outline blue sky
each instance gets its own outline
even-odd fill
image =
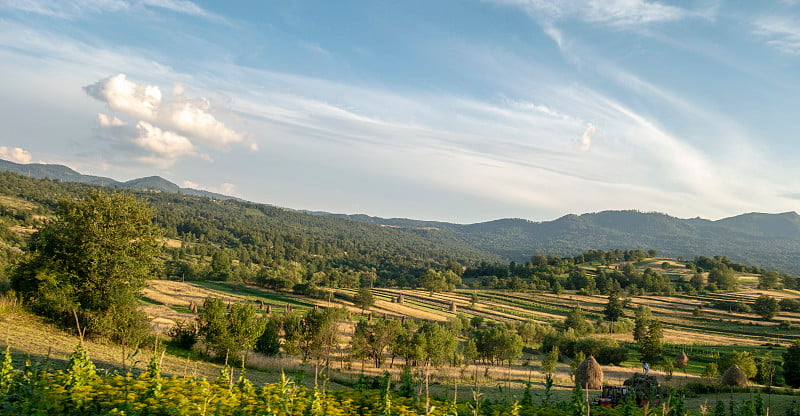
[[[0,157],[19,162],[63,163],[83,173],[127,179],[158,174],[183,186],[232,194],[250,200],[294,208],[469,223],[507,217],[547,220],[569,213],[632,209],[714,219],[746,212],[794,211],[800,202],[800,133],[800,1],[711,1],[578,0],[193,2],[185,0],[4,0],[0,4]]]

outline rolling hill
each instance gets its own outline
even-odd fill
[[[193,235],[206,234],[214,242],[213,235],[244,235],[253,247],[266,234],[278,233],[289,241],[302,240],[310,235],[319,236],[321,244],[344,248],[343,240],[352,241],[360,253],[383,251],[389,257],[408,256],[407,252],[418,253],[412,257],[424,262],[430,253],[440,253],[433,256],[444,260],[443,253],[458,253],[457,257],[483,261],[497,259],[525,262],[534,253],[562,256],[575,255],[590,249],[654,249],[668,257],[727,256],[733,261],[800,274],[800,215],[794,212],[776,214],[750,213],[713,221],[699,218],[681,219],[664,214],[635,211],[608,211],[578,215],[570,214],[551,221],[535,222],[523,219],[503,219],[473,224],[460,224],[399,218],[386,219],[361,214],[353,215],[283,209],[268,205],[239,201],[223,195],[183,188],[157,176],[121,182],[108,178],[83,175],[65,166],[40,164],[23,165],[0,160],[0,169],[14,172],[26,176],[152,192],[208,197],[229,202],[223,205],[191,202],[191,215],[188,210],[181,223],[175,219],[174,231],[179,235],[190,231]],[[166,217],[177,207],[175,200],[169,209],[161,207],[162,215]],[[211,218],[189,225],[188,217]],[[242,243],[237,238],[226,237],[233,246]]]
[[[7,171],[33,178],[42,179],[46,178],[66,182],[71,182],[136,190],[141,191],[156,191],[206,197],[220,200],[235,199],[234,197],[197,189],[183,188],[165,179],[158,176],[145,177],[122,182],[110,178],[81,174],[64,165],[35,163],[29,164],[20,164],[0,159],[0,171]]]

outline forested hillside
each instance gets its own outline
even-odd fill
[[[775,268],[796,274],[800,272],[800,216],[793,212],[778,214],[745,214],[715,221],[700,219],[680,219],[664,214],[633,211],[607,211],[580,215],[568,215],[552,221],[534,222],[522,219],[504,219],[469,225],[463,225],[396,219],[383,220],[379,218],[354,215],[346,217],[357,221],[406,227],[436,227],[443,233],[464,244],[519,262],[527,261],[533,253],[561,256],[573,256],[592,249],[655,249],[666,257],[727,256],[737,262],[760,265],[767,268]]]
[[[313,275],[314,284],[330,286],[357,286],[366,280],[369,284],[406,285],[429,268],[443,269],[452,263],[467,265],[481,261],[500,261],[501,257],[465,245],[434,230],[397,228],[356,222],[352,220],[315,216],[272,206],[235,200],[219,200],[173,193],[132,191],[148,201],[157,210],[156,221],[165,231],[168,242],[165,275],[186,278],[210,277],[225,280],[252,280],[271,281],[272,286],[291,287]],[[29,178],[3,171],[0,175],[0,233],[7,259],[12,259],[21,253],[18,248],[24,245],[24,236],[46,221],[60,199],[82,196],[94,187],[90,185]]]
[[[41,215],[54,206],[59,197],[79,195],[87,189],[84,185],[33,180],[35,177],[110,186],[143,193],[159,211],[158,220],[167,231],[167,236],[188,242],[180,253],[212,257],[219,249],[242,264],[270,265],[294,261],[312,265],[312,271],[355,270],[377,274],[385,283],[403,285],[432,265],[443,268],[455,260],[463,266],[482,261],[528,261],[533,254],[573,256],[592,249],[655,250],[667,257],[724,256],[736,261],[800,275],[800,217],[797,213],[767,214],[751,213],[714,221],[697,218],[681,219],[662,214],[633,211],[610,211],[577,215],[570,214],[552,221],[536,222],[520,219],[504,219],[468,225],[400,218],[388,219],[363,215],[347,215],[284,209],[269,205],[233,200],[229,197],[181,188],[157,176],[122,182],[107,178],[82,175],[64,166],[34,164],[22,165],[0,160],[0,169],[10,170],[29,177],[4,176],[4,181],[11,181],[2,193],[36,203],[32,208],[19,210],[19,215]],[[4,240],[19,245],[6,227]],[[173,273],[198,273],[182,263],[184,268]],[[11,213],[14,203],[6,203],[3,209]],[[256,273],[242,268],[239,273]],[[12,225],[26,225],[18,221]]]

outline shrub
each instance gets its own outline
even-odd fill
[[[793,298],[784,298],[779,301],[779,305],[781,310],[791,312],[800,312],[800,300]]]
[[[628,352],[627,348],[623,347],[607,347],[601,349],[598,353],[597,357],[597,361],[601,364],[606,365],[614,364],[615,365],[619,365],[623,362],[627,361],[628,357]]]
[[[197,342],[197,329],[194,324],[181,321],[178,321],[173,327],[168,330],[167,335],[171,337],[174,343],[179,347],[186,350],[190,350]]]
[[[602,348],[615,348],[620,346],[617,341],[608,337],[588,337],[586,338],[582,338],[576,341],[574,348],[575,352],[582,352],[587,356],[597,356]]]

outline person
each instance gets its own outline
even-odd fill
[[[649,372],[649,365],[645,362],[644,361],[643,366],[644,375],[647,376]]]

